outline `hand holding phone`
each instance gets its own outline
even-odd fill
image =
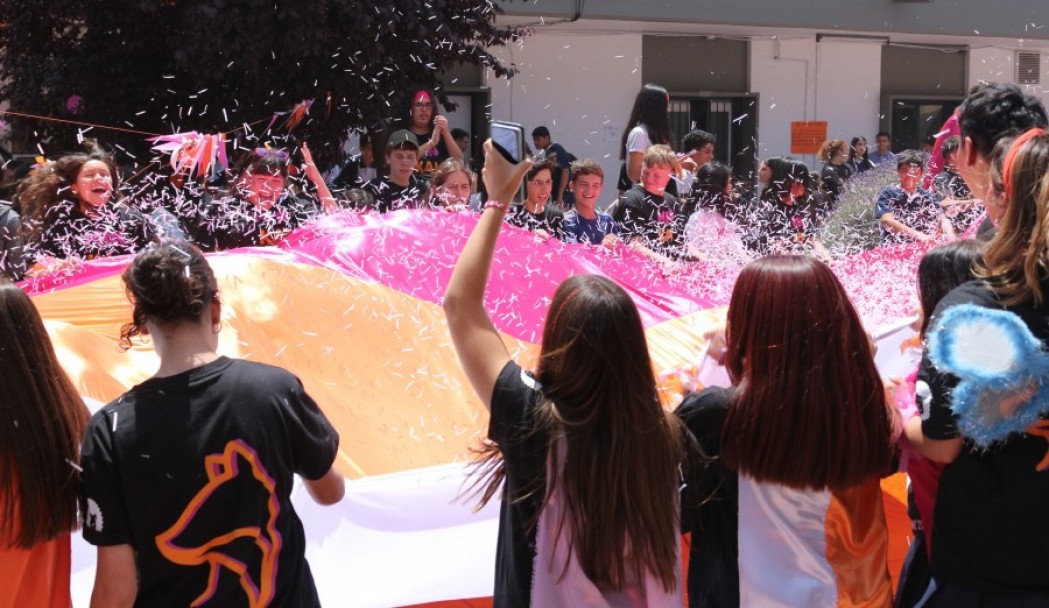
[[[482,172],[482,179],[487,193],[489,201],[496,201],[503,204],[510,204],[521,189],[524,176],[531,167],[531,161],[527,159],[522,162],[514,164],[508,161],[497,148],[493,140],[489,139],[484,145],[485,160]]]
[[[494,147],[509,163],[516,164],[524,158],[524,131],[521,124],[502,121],[493,121],[491,125],[491,139]]]

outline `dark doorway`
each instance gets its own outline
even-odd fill
[[[681,152],[689,152],[681,148],[682,139],[690,130],[701,129],[716,135],[715,159],[732,167],[737,182],[750,180],[756,170],[755,147],[757,124],[757,98],[753,96],[678,97],[672,94],[670,111],[671,127],[675,137],[675,149]]]
[[[923,141],[931,135],[937,134],[943,125],[962,101],[961,99],[908,99],[898,98],[891,101],[891,149],[896,152],[908,149],[921,150]]]

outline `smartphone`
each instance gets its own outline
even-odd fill
[[[524,131],[521,124],[502,121],[492,121],[491,126],[491,138],[494,148],[508,161],[515,164],[521,161],[524,156]]]

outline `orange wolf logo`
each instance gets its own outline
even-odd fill
[[[238,577],[240,586],[246,594],[251,608],[265,608],[274,598],[278,559],[282,543],[276,524],[280,509],[274,481],[265,469],[254,450],[242,440],[229,441],[222,453],[205,456],[208,482],[192,499],[174,525],[154,538],[158,549],[171,562],[185,566],[208,565],[210,569],[207,588],[192,602],[191,607],[202,606],[211,600],[217,590],[223,567]],[[215,494],[231,483],[227,491],[242,492],[245,484],[260,485],[267,496],[266,519],[263,527],[249,525],[235,528],[201,542],[193,542],[194,546],[181,546],[179,536],[194,537],[194,532],[189,531],[200,511]],[[231,556],[227,547],[246,538],[261,554],[261,566],[258,570],[257,580],[252,578],[254,566]]]

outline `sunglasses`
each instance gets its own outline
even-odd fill
[[[270,158],[268,157],[276,158],[278,161],[285,162],[289,160],[289,155],[287,151],[280,149],[276,149],[264,147],[254,149],[253,154],[258,157],[263,158]]]

